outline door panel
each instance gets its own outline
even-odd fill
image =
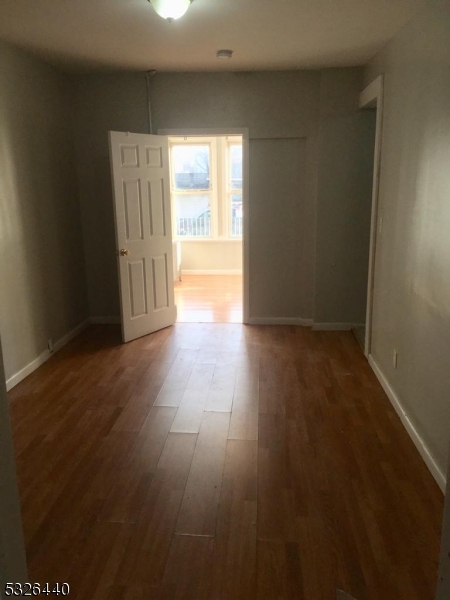
[[[167,254],[166,254],[152,258],[153,263],[152,268],[153,277],[154,301],[154,306],[155,310],[160,310],[168,307],[169,297],[167,286],[168,281],[167,270]]]
[[[164,185],[162,180],[158,182],[149,182],[149,192],[150,214],[150,236],[166,236],[166,228],[164,208]]]
[[[173,282],[172,237],[169,184],[168,143],[164,136],[110,132],[110,147],[116,228],[116,235],[121,303],[123,340],[128,341],[173,324],[176,319],[176,308],[174,303]]]
[[[148,314],[147,288],[145,278],[145,259],[137,261],[128,261],[129,275],[129,284],[131,303],[131,319]]]
[[[130,241],[143,239],[142,216],[142,204],[139,179],[132,181],[124,181],[123,184],[124,205],[126,225],[126,238],[128,242]]]

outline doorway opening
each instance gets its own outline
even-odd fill
[[[169,133],[170,195],[171,201],[174,268],[174,290],[178,322],[189,322],[242,323],[244,319],[244,254],[243,249],[244,227],[244,162],[244,139],[242,133],[214,134],[185,134]]]
[[[365,355],[368,359],[371,353],[373,301],[375,284],[375,264],[377,237],[381,234],[383,221],[378,209],[378,201],[381,158],[381,148],[383,113],[383,76],[380,76],[364,89],[360,95],[359,108],[372,111],[375,122],[374,159],[372,186],[371,214],[370,227],[370,239],[368,263],[366,314],[365,324],[352,330],[364,350]]]

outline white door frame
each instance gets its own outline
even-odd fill
[[[242,243],[243,261],[243,324],[249,324],[249,265],[250,261],[249,256],[249,128],[181,128],[179,129],[158,129],[158,135],[195,137],[198,136],[210,137],[233,136],[242,136],[243,152],[243,184],[242,188],[243,198],[243,213],[244,217]]]
[[[378,229],[378,205],[381,161],[382,130],[383,120],[383,98],[384,84],[383,75],[381,75],[370,84],[361,92],[359,100],[359,109],[377,108],[376,124],[373,179],[372,190],[371,220],[370,231],[370,239],[368,273],[366,315],[365,345],[364,352],[368,359],[371,353],[372,331],[372,325],[375,266],[376,246]]]

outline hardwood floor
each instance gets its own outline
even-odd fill
[[[443,497],[374,376],[351,332],[314,332],[307,328],[205,324],[181,324],[121,346],[118,327],[92,326],[10,392],[11,408],[30,582],[69,582],[72,600],[335,600],[338,587],[360,600],[433,600],[436,580]]]
[[[242,275],[183,275],[182,280],[175,283],[175,301],[178,313],[177,322],[203,323],[242,323]]]

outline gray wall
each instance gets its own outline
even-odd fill
[[[151,81],[151,97],[154,129],[248,127],[250,132],[250,317],[293,317],[312,318],[316,302],[322,320],[357,322],[366,305],[356,281],[361,280],[359,258],[366,250],[368,230],[364,235],[354,224],[366,202],[370,202],[370,190],[366,193],[371,151],[361,151],[358,135],[370,132],[362,114],[354,120],[361,83],[361,71],[357,69],[339,69],[328,72],[309,71],[252,73],[157,74]],[[112,204],[107,137],[107,130],[148,132],[146,85],[144,74],[124,74],[72,76],[72,106],[76,123],[75,129],[90,308],[92,316],[113,316],[119,313]],[[315,299],[316,209],[321,217],[317,230],[320,240],[335,241],[330,249],[322,245],[317,280],[319,294]],[[327,264],[339,252],[340,269],[333,280],[337,290],[335,299],[321,279],[329,276]],[[353,210],[350,229],[345,221],[334,222],[334,214],[345,215],[349,209]],[[326,181],[317,197],[318,172]],[[333,161],[339,161],[339,168],[334,168]],[[322,142],[319,156],[319,132]]]
[[[4,350],[5,371],[8,379],[47,349],[47,339],[58,340],[87,317],[85,273],[72,136],[64,78],[49,66],[6,44],[0,44],[0,282],[0,328]]]
[[[381,160],[380,215],[383,219],[383,230],[377,244],[374,307],[373,355],[441,469],[445,473],[450,426],[450,3],[446,0],[432,0],[424,11],[415,17],[368,66],[365,75],[366,84],[383,72],[385,76],[385,104]],[[393,349],[398,350],[398,370],[392,368]]]
[[[317,143],[320,72],[297,71],[276,73],[178,74],[160,74],[151,80],[151,95],[155,127],[163,129],[178,128],[248,127],[250,136],[250,200],[249,223],[250,255],[250,317],[313,317],[315,196],[312,191],[317,174]]]
[[[71,108],[75,123],[74,131],[76,148],[80,205],[82,219],[84,248],[86,259],[86,272],[90,315],[94,317],[118,316],[120,312],[116,255],[115,254],[115,237],[108,139],[108,131],[128,131],[136,133],[148,133],[146,80],[144,74],[120,74],[118,75],[102,75],[76,76],[71,78]]]
[[[358,111],[358,101],[362,83],[360,73],[356,70],[327,70],[322,72],[321,87],[317,207],[316,253],[315,323],[365,323],[369,253],[371,208],[375,133],[375,111]]]
[[[251,183],[250,202],[250,316],[255,317],[312,317],[312,308],[309,301],[313,284],[312,280],[305,281],[303,269],[304,251],[303,240],[305,235],[312,233],[305,230],[313,227],[313,221],[308,222],[303,218],[304,208],[309,199],[305,194],[306,139],[273,139],[252,140],[250,147],[250,179]]]
[[[257,177],[259,186],[279,184],[285,186],[275,168],[265,163],[262,169],[252,157],[254,144],[266,143],[266,149],[276,154],[281,138],[298,139],[306,149],[300,163],[288,166],[303,173],[305,189],[314,189],[317,165],[316,146],[320,76],[319,72],[287,72],[283,73],[225,74],[158,74],[150,81],[154,131],[165,128],[203,128],[250,127],[250,155],[253,182]],[[115,74],[104,76],[73,77],[73,109],[76,121],[76,142],[79,170],[81,204],[84,230],[90,309],[93,316],[111,316],[119,313],[114,237],[114,232],[107,138],[107,130],[148,132],[146,85],[144,74]],[[297,237],[296,254],[288,255],[288,265],[284,264],[285,255],[268,269],[265,253],[256,250],[264,245],[260,238],[264,234],[254,225],[250,214],[250,233],[251,269],[254,274],[250,290],[251,316],[258,316],[252,299],[271,283],[280,300],[285,296],[284,279],[279,280],[278,271],[291,267],[290,283],[297,289],[295,312],[285,316],[313,316],[313,286],[315,197],[297,189],[298,177],[290,185],[290,194],[297,199],[300,218],[290,223],[291,231],[288,235]],[[251,190],[250,207],[263,202],[267,203],[267,218],[272,218],[272,204],[280,202],[279,198],[257,197]],[[283,309],[280,304],[280,312],[271,316],[282,316]],[[271,299],[271,305],[277,312],[277,305]]]

